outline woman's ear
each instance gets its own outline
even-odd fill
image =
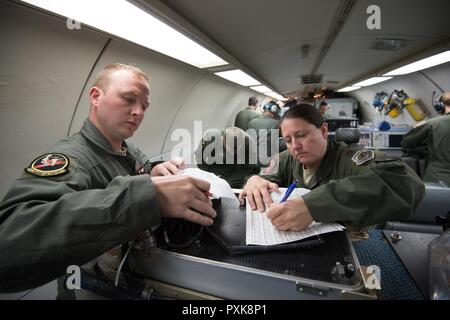
[[[321,131],[324,138],[327,139],[328,137],[328,123],[324,122],[321,127]]]

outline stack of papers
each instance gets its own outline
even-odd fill
[[[259,211],[252,211],[247,200],[246,209],[246,245],[274,245],[292,242],[307,238],[313,236],[325,233],[344,230],[345,227],[337,223],[322,223],[312,222],[308,227],[301,231],[280,231],[276,229],[266,215],[267,209],[263,212]],[[239,201],[234,193],[242,191],[241,189],[232,189],[226,180],[220,178],[214,174],[202,170],[197,168],[188,168],[181,171],[181,174],[190,176],[208,181],[211,185],[209,191],[217,198],[227,198],[232,200],[234,205],[239,206]],[[296,199],[309,192],[310,190],[302,188],[296,188],[289,197],[288,200]],[[273,203],[279,203],[286,191],[286,188],[280,188],[280,192],[271,192]]]
[[[322,223],[312,222],[308,227],[301,231],[281,231],[275,228],[267,217],[266,215],[267,209],[263,212],[259,211],[253,211],[247,200],[246,211],[246,245],[273,245],[297,241],[303,239],[313,236],[325,233],[344,230],[345,227],[337,223]],[[302,188],[296,188],[291,194],[288,200],[299,198],[310,191],[310,190]],[[272,192],[271,195],[274,203],[279,203],[286,191],[286,188],[280,188],[281,193]]]
[[[197,168],[186,168],[179,173],[197,178],[208,181],[210,184],[210,188],[209,192],[212,193],[215,198],[228,198],[232,199],[235,204],[239,207],[239,201],[236,197],[231,187],[226,180],[220,178],[214,174]]]

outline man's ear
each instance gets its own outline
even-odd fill
[[[99,99],[103,93],[103,92],[100,88],[96,87],[92,87],[90,90],[90,101],[91,105],[97,106],[99,102]]]

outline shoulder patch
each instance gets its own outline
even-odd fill
[[[40,156],[31,162],[31,163],[28,167],[24,169],[27,172],[36,176],[43,177],[49,177],[61,175],[69,172],[69,166],[70,162],[68,157],[62,154],[56,153],[49,153]]]
[[[375,152],[372,150],[359,150],[353,155],[352,160],[357,166],[359,166],[365,163],[374,159],[375,157]]]

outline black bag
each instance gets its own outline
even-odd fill
[[[224,198],[219,200],[215,199],[213,200],[217,215],[212,226],[207,227],[206,230],[217,243],[231,255],[235,255],[245,253],[263,252],[265,251],[301,249],[308,250],[323,243],[323,241],[320,236],[316,236],[301,240],[284,244],[270,245],[246,245],[246,213],[245,206],[237,206],[230,199]]]

